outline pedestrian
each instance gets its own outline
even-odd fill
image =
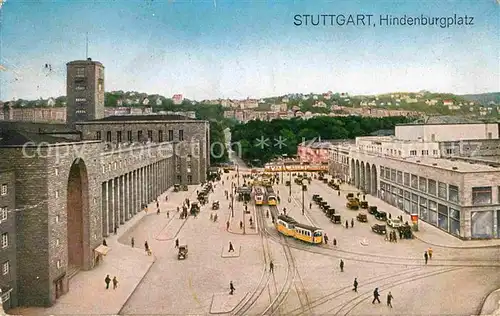
[[[232,243],[230,241],[229,244],[229,248],[228,252],[234,252],[234,248]]]
[[[429,263],[428,262],[428,258],[429,258],[427,251],[424,252],[424,256],[425,264]]]
[[[179,240],[178,237],[175,241],[175,248],[179,248]]]
[[[243,229],[243,223],[244,222],[240,221],[240,229]]]
[[[115,226],[114,229],[114,233],[116,236],[117,232],[117,226]]]
[[[232,295],[233,295],[233,294],[235,290],[234,286],[232,281],[230,281],[230,293],[228,294]]]
[[[428,252],[429,259],[433,259],[432,258],[433,251],[431,247],[429,247],[427,252]]]
[[[134,237],[131,237],[131,247],[134,248],[135,242]]]
[[[381,303],[379,299],[380,295],[378,291],[378,287],[377,289],[376,287],[373,293],[373,298],[374,296],[372,303],[373,304],[376,302],[374,301],[378,301],[379,305]]]
[[[351,219],[351,228],[355,227],[354,226],[354,219]]]
[[[274,271],[274,265],[272,259],[270,262],[270,273],[273,273]]]
[[[112,281],[113,283],[113,289],[116,289],[118,284],[118,281],[115,275]]]
[[[218,217],[217,214],[217,212],[214,216],[214,222],[217,222]]]
[[[107,243],[105,239],[103,239],[103,243],[101,243],[105,246],[107,246]]]
[[[246,213],[248,209],[248,205],[245,205],[245,211]]]
[[[160,215],[160,208],[157,208],[157,215]]]
[[[363,194],[363,200],[367,199],[366,198],[365,194]]]
[[[337,241],[334,237],[333,242],[334,247],[338,246],[337,245]]]
[[[347,230],[349,227],[348,221],[346,219],[345,226]]]
[[[329,243],[328,242],[328,237],[326,233],[325,232],[324,239],[325,244]]]
[[[210,213],[210,220],[213,221],[213,213]]]
[[[110,281],[111,283],[111,279],[108,274],[105,279],[106,289],[109,289]]]
[[[344,269],[344,263],[342,259],[340,261],[340,267],[342,273]]]
[[[146,240],[144,244],[145,250],[147,253],[149,249],[149,247],[148,243]]]
[[[159,208],[159,204],[158,200],[156,200],[156,204],[157,208]]]
[[[283,212],[285,216],[287,215],[286,212],[286,208],[283,208]]]
[[[230,223],[228,220],[226,223],[226,229],[229,230]]]
[[[169,218],[169,211],[167,211],[167,218]]]
[[[353,287],[353,291],[355,291],[357,293],[358,282],[356,277],[354,280]]]
[[[397,234],[395,230],[393,233],[393,241],[397,243]]]
[[[309,207],[311,210],[312,206],[312,203],[310,202]]]
[[[387,307],[388,305],[391,309],[392,307],[392,301],[393,297],[390,291],[387,296]]]

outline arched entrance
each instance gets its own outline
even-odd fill
[[[360,182],[359,189],[363,190],[364,192],[365,188],[365,163],[363,162],[361,162],[360,167]]]
[[[372,165],[371,170],[371,187],[372,195],[377,196],[378,196],[377,171],[377,167],[376,165]]]
[[[360,182],[360,165],[359,160],[356,160],[355,175],[355,187],[358,188],[359,188]]]
[[[354,159],[351,159],[350,168],[351,168],[350,177],[350,183],[352,186],[355,182],[355,163]]]
[[[365,184],[365,190],[368,194],[372,194],[371,179],[371,167],[369,163],[366,164],[365,179],[366,179]]]
[[[84,265],[84,245],[87,244],[89,239],[87,226],[89,209],[88,197],[88,179],[87,170],[83,160],[77,158],[73,163],[70,169],[68,180],[67,193],[67,234],[68,256],[68,268],[82,268]]]

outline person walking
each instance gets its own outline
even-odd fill
[[[226,223],[226,230],[229,230],[230,223],[228,220]]]
[[[340,261],[340,267],[342,273],[344,270],[344,263],[342,259]]]
[[[357,294],[357,290],[358,284],[357,278],[355,278],[353,284],[353,292],[354,290]]]
[[[102,245],[105,246],[107,246],[107,243],[105,239],[103,239]]]
[[[393,297],[390,291],[387,296],[387,307],[388,305],[391,309],[392,307],[392,301]]]
[[[145,241],[144,246],[146,252],[150,251],[149,250],[149,246],[147,241]]]
[[[228,252],[234,252],[234,248],[232,243],[230,241],[229,244],[229,248]]]
[[[312,207],[312,203],[310,201],[309,205],[309,209],[313,208]]]
[[[232,281],[230,281],[230,293],[228,294],[232,295],[233,295],[233,294],[235,290],[234,286]]]
[[[328,242],[328,237],[326,233],[325,232],[324,239],[324,243],[327,244]]]
[[[270,273],[273,273],[274,271],[274,264],[272,260],[270,262]]]
[[[244,222],[240,221],[240,230],[244,229],[243,228],[243,223]]]
[[[345,226],[347,230],[349,228],[349,224],[347,220],[346,219]]]
[[[118,284],[118,281],[115,275],[112,281],[113,283],[113,289],[116,289]]]
[[[179,248],[179,240],[178,237],[175,241],[175,248]]]
[[[429,257],[427,251],[424,252],[424,258],[426,266],[427,265]]]
[[[337,245],[337,241],[334,237],[333,242],[333,246],[336,247]]]
[[[169,211],[167,211],[166,215],[167,213],[167,220],[169,217]]]
[[[432,259],[433,250],[430,246],[427,251],[428,253],[429,259]]]
[[[160,215],[160,208],[157,208],[157,215]]]
[[[111,279],[108,274],[105,279],[106,289],[109,289],[110,281],[111,283]]]
[[[134,248],[135,242],[134,237],[131,237],[131,247]]]
[[[374,296],[372,303],[373,304],[376,302],[374,301],[378,301],[379,305],[381,303],[379,299],[380,295],[378,291],[378,287],[377,289],[376,287],[373,293],[373,298]]]
[[[354,219],[351,219],[351,228],[355,227],[354,226]]]

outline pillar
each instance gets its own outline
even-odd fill
[[[109,180],[107,181],[108,185],[108,232],[111,233],[114,231],[114,191],[113,180]]]
[[[102,204],[101,208],[102,226],[102,233],[103,237],[107,237],[109,234],[109,223],[108,225],[109,219],[109,213],[108,208],[109,210],[108,201],[108,188],[107,181],[102,183],[102,195],[101,200]]]
[[[120,204],[119,202],[119,207],[118,212],[120,226],[124,224],[124,213],[125,205],[124,200],[125,202],[124,189],[124,179],[123,175],[118,177],[119,198]]]

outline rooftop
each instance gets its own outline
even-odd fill
[[[451,124],[449,125],[458,124],[483,124],[488,123],[483,121],[471,118],[458,116],[449,116],[443,115],[441,116],[425,116],[411,123],[402,124],[398,124],[399,126],[412,125],[444,125]],[[492,123],[494,122],[489,122]]]
[[[78,122],[78,124],[85,123],[108,122],[115,122],[146,121],[185,121],[187,120],[192,121],[196,120],[182,115],[174,114],[168,114],[166,115],[131,115],[113,116],[109,116],[101,119],[93,120],[86,122]]]
[[[435,168],[451,170],[458,172],[468,173],[477,172],[500,171],[500,168],[493,167],[489,165],[480,163],[476,163],[472,161],[468,162],[451,158],[451,159],[440,158],[422,157],[412,157],[410,158],[402,159],[402,160],[428,166]],[[393,158],[398,159],[397,156]]]
[[[99,65],[103,67],[104,67],[101,62],[97,61],[94,61],[90,58],[86,59],[88,60],[77,60],[68,62],[67,65],[80,65],[95,64]]]
[[[26,144],[37,144],[44,143],[53,144],[60,143],[77,142],[69,138],[37,133],[33,132],[19,130],[5,129],[0,129],[0,146],[22,146]]]

